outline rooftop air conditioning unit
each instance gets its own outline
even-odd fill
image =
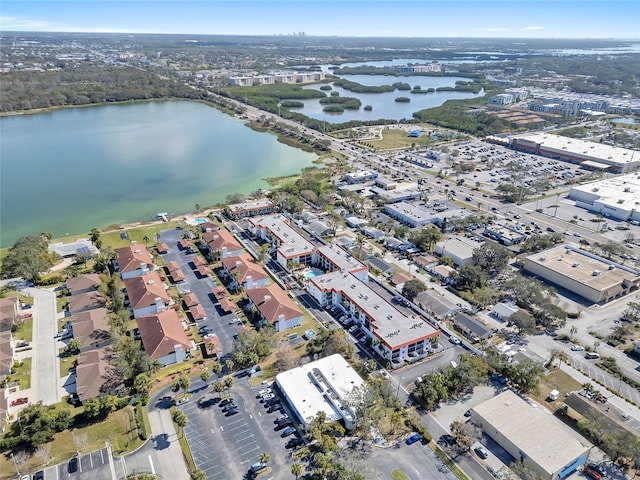
[[[577,263],[573,263],[572,266],[573,268],[574,266],[574,268],[579,266],[579,263],[575,262]]]
[[[600,270],[593,270],[592,275],[593,276],[599,276],[601,272]]]

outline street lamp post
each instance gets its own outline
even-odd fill
[[[14,467],[16,471],[16,474],[19,478],[20,474],[20,473],[17,466],[16,462],[14,458],[14,454],[12,453],[10,453],[10,458],[11,458],[14,465]]]

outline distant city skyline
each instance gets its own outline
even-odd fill
[[[303,32],[310,36],[395,37],[541,38],[640,39],[640,3],[636,0],[584,0],[580,1],[514,0],[483,1],[477,0],[354,0],[337,1],[331,0],[261,1],[239,0],[80,0],[62,1],[3,0],[0,21],[0,31],[86,32],[247,35],[284,35]]]

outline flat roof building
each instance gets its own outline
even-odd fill
[[[512,390],[507,390],[473,408],[471,420],[511,455],[517,461],[521,461],[527,466],[537,471],[543,480],[565,479],[580,466],[586,462],[592,446],[589,442],[556,419],[536,404],[532,405],[518,396]]]
[[[269,240],[276,250],[276,261],[284,268],[288,270],[290,267],[287,262],[297,263],[307,265],[311,264],[315,246],[290,226],[290,219],[281,214],[277,214],[250,219],[251,229],[252,233],[263,239]]]
[[[640,272],[625,266],[590,253],[570,245],[561,245],[526,257],[524,266],[525,270],[545,280],[568,290],[594,303],[604,303],[627,294],[631,291],[637,289],[640,282]]]
[[[623,220],[640,221],[640,212],[638,208],[640,201],[640,175],[634,173],[602,180],[585,184],[572,186],[569,192],[569,198],[576,201],[576,206],[587,209],[592,212],[601,214],[605,217],[610,217],[617,220]]]
[[[225,212],[228,216],[234,219],[259,215],[263,215],[271,213],[274,211],[274,206],[270,199],[261,199],[257,200],[254,200],[228,205]]]
[[[351,398],[355,389],[366,388],[365,382],[341,355],[335,354],[281,373],[276,376],[276,382],[291,406],[292,411],[307,428],[319,412],[325,412],[328,422],[342,421],[347,431],[355,428],[357,420],[356,413],[353,408],[349,406]]]
[[[471,262],[473,258],[473,251],[481,247],[483,243],[466,237],[456,236],[437,243],[434,250],[435,253],[441,256],[451,257],[455,265],[462,266]]]
[[[579,139],[544,133],[535,133],[510,137],[509,142],[511,147],[517,149],[542,155],[547,157],[560,159],[579,164],[585,164],[589,168],[609,169],[617,173],[629,173],[640,168],[640,152],[632,150]]]

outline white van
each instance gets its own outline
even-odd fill
[[[597,353],[593,352],[588,352],[585,354],[585,358],[588,359],[599,359],[600,357],[601,356]]]

